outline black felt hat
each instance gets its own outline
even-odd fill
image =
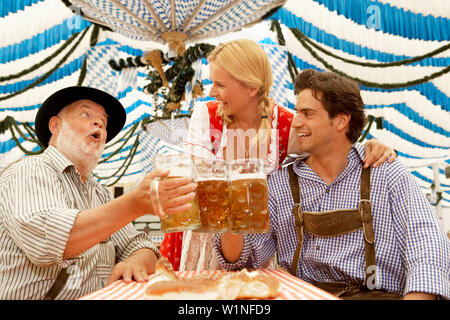
[[[124,125],[126,120],[126,113],[124,108],[120,102],[113,96],[105,92],[98,89],[81,86],[72,86],[60,90],[48,97],[37,112],[35,120],[35,128],[37,137],[44,147],[48,147],[48,145],[51,135],[49,128],[49,122],[51,118],[59,113],[63,108],[76,101],[85,99],[93,101],[97,103],[103,107],[108,115],[107,128],[106,126],[107,136],[106,142],[108,142],[116,136],[120,132]]]

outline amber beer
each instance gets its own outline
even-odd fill
[[[229,182],[225,179],[218,180],[213,178],[207,179],[198,178],[196,182],[201,223],[201,227],[195,230],[197,231],[206,232],[220,232],[229,230],[229,219],[230,215],[229,200]]]
[[[197,228],[201,225],[199,213],[198,201],[197,194],[191,202],[191,207],[187,210],[180,213],[169,215],[165,218],[161,220],[161,231],[166,232],[177,232]],[[169,170],[169,174],[165,179],[171,179],[183,177],[193,177],[193,164],[189,155],[183,154],[172,154],[170,155],[158,155],[155,159],[155,169]]]
[[[268,193],[266,176],[263,170],[263,164],[261,160],[251,159],[244,163],[231,165],[230,172],[230,188],[231,194],[230,199],[231,221],[231,231],[238,233],[267,233],[270,229],[270,224],[268,206]]]
[[[229,230],[230,217],[229,198],[229,183],[227,177],[226,164],[224,160],[218,159],[194,159],[198,199],[201,223],[201,227],[195,230],[203,232],[220,232]]]

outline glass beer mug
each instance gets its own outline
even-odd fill
[[[197,192],[201,223],[201,227],[195,230],[202,232],[219,232],[229,230],[229,221],[230,216],[229,199],[230,195],[229,184],[227,177],[226,164],[224,160],[216,159],[213,160],[194,158],[195,168],[195,172],[197,187]]]
[[[169,170],[169,174],[163,179],[171,179],[181,177],[189,177],[193,178],[194,172],[193,164],[190,154],[180,153],[178,154],[161,154],[156,156],[154,160],[154,169]],[[200,221],[197,194],[191,202],[191,207],[187,210],[181,213],[173,214],[161,219],[161,231],[166,232],[177,232],[192,229],[196,229],[201,225]]]
[[[237,233],[267,233],[270,229],[270,224],[268,206],[268,200],[267,177],[264,170],[264,162],[260,159],[241,159],[229,163],[227,167],[230,183],[230,191],[231,231]]]

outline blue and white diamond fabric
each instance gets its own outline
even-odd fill
[[[108,61],[112,59],[116,60],[120,54],[119,45],[105,45],[103,46],[96,46],[90,49],[87,53],[87,70],[85,82],[87,86],[103,90],[116,97],[118,92],[117,84],[120,76],[120,72],[114,70],[109,66]]]
[[[162,42],[161,34],[170,31],[180,31],[185,33],[191,41],[209,38],[222,34],[240,29],[246,25],[259,20],[270,10],[283,4],[286,0],[213,0],[203,1],[181,0],[174,1],[160,0],[114,0],[110,1],[102,0],[71,0],[72,6],[78,6],[85,18],[108,26],[115,31],[134,39]]]
[[[270,97],[274,99],[278,103],[284,107],[288,109],[294,109],[295,104],[296,100],[293,89],[292,84],[292,79],[291,79],[287,68],[288,62],[288,53],[285,47],[280,46],[276,45],[266,44],[260,44],[265,51],[268,56],[271,63],[273,78],[273,84],[272,88],[270,92]]]

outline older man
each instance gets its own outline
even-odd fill
[[[449,272],[450,268],[450,245],[436,216],[413,177],[398,160],[370,169],[363,168],[364,150],[362,145],[356,142],[365,124],[364,107],[357,84],[335,74],[305,70],[296,77],[295,88],[297,94],[296,113],[292,122],[295,134],[294,139],[300,151],[308,153],[273,175],[268,179],[271,233],[245,236],[227,233],[215,239],[215,247],[222,265],[226,269],[252,268],[262,266],[277,250],[281,266],[295,275],[344,299],[432,299],[436,296],[450,298]]]
[[[106,93],[92,88],[77,86],[63,89],[53,94],[43,103],[36,116],[35,126],[38,139],[47,148],[41,155],[27,157],[6,169],[0,177],[0,295],[0,299],[74,299],[96,290],[117,279],[145,281],[148,275],[153,272],[155,263],[160,255],[158,250],[145,234],[137,232],[130,222],[143,214],[160,212],[161,207],[166,214],[177,213],[189,207],[189,202],[194,196],[195,184],[187,178],[159,182],[159,206],[150,191],[150,183],[155,176],[162,177],[168,172],[153,172],[146,176],[137,188],[113,200],[110,193],[91,176],[103,151],[103,146],[121,131],[126,119],[125,110],[118,100]]]

